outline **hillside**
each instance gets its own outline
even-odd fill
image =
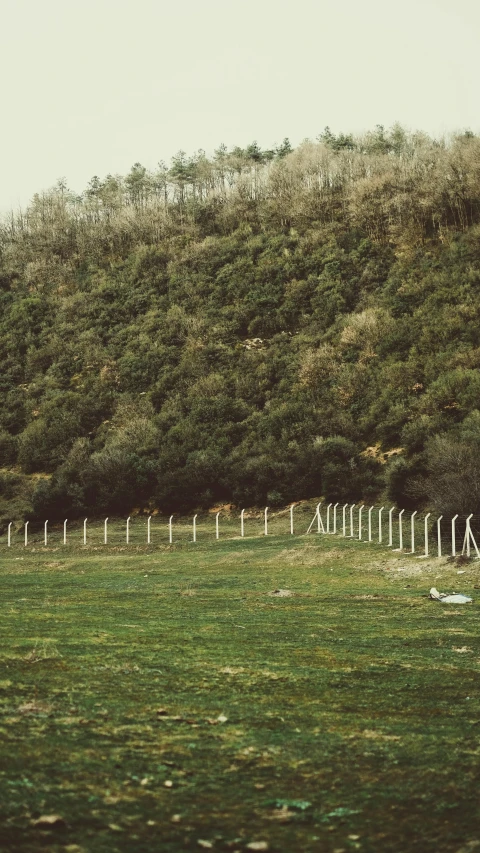
[[[245,150],[220,147],[210,159],[201,151],[189,158],[182,152],[152,174],[137,163],[126,177],[94,178],[81,196],[73,195],[62,180],[55,189],[35,196],[27,210],[5,219],[0,232],[0,467],[0,522],[23,516],[52,518],[153,507],[172,512],[226,501],[246,505],[268,502],[273,505],[321,494],[339,500],[386,497],[406,507],[427,506],[442,512],[480,511],[480,138],[468,133],[443,142],[396,128],[379,128],[361,138],[326,132],[292,150],[288,140],[270,152],[253,143]]]

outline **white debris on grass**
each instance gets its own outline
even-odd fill
[[[454,593],[449,595],[444,593],[439,593],[435,587],[431,587],[429,595],[430,599],[436,600],[442,603],[448,603],[461,604],[472,603],[472,598],[462,594],[458,594]]]

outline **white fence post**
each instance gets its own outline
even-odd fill
[[[371,518],[374,507],[373,506],[369,508],[368,515],[368,541],[372,543],[372,523]]]
[[[326,529],[326,533],[329,534],[330,532],[330,508],[332,505],[332,503],[331,503],[327,506],[327,510]]]
[[[353,515],[353,511],[356,505],[354,504],[350,506],[350,538],[354,538],[354,528]]]
[[[389,511],[389,536],[388,547],[393,547],[393,514],[395,507],[392,507]]]
[[[378,520],[378,541],[381,545],[382,541],[382,513],[384,509],[384,505],[379,509]]]
[[[359,526],[358,539],[361,540],[362,538],[362,514],[364,506],[363,504],[362,504],[359,509],[359,515],[358,528]]]
[[[403,549],[403,514],[405,511],[403,508],[399,513],[398,524],[399,522],[399,548],[394,550],[398,551],[402,551]]]
[[[477,556],[480,560],[480,553],[475,539],[471,530],[470,521],[473,516],[473,513],[467,517],[466,522],[466,528],[464,542],[462,550],[463,555],[466,547],[466,553],[468,558],[470,558],[471,552],[471,543],[473,544]]]
[[[333,534],[336,534],[337,530],[337,508],[339,504],[338,501],[334,506],[333,526]]]
[[[172,522],[173,516],[172,514],[169,519],[169,543],[172,544],[173,540]]]
[[[193,518],[193,542],[196,542],[196,524],[197,514],[195,514]]]
[[[480,559],[480,552],[470,527],[470,521],[469,523],[469,533],[476,552],[477,559]]]
[[[337,508],[339,504],[338,502],[334,505],[333,510],[333,529],[332,533],[335,535],[337,531]]]
[[[428,529],[428,518],[429,518],[431,514],[430,512],[425,515],[424,524],[424,530],[425,552],[425,557],[429,557],[429,552]]]
[[[418,511],[414,511],[411,515],[411,553],[415,553],[415,517]]]
[[[306,535],[308,535],[313,527],[316,520],[317,520],[318,524],[318,532],[320,532],[320,518],[319,509],[321,505],[321,503],[319,503],[316,508],[316,510],[313,518],[306,532]]]
[[[87,518],[84,519],[83,536],[83,544],[86,545],[86,534],[87,522]]]
[[[313,518],[307,530],[307,536],[313,528],[316,520],[317,522],[317,532],[319,533],[321,532],[325,534],[325,530],[321,516],[320,509],[322,502],[318,502],[315,513]]]
[[[243,509],[242,508],[240,517],[241,523],[241,536],[243,539],[244,535],[244,517],[245,509]]]
[[[343,506],[342,527],[342,536],[346,538],[346,509],[348,505],[348,503]]]
[[[317,519],[317,531],[318,533],[322,532],[325,533],[325,531],[321,517],[320,510],[322,502],[318,502],[316,511]]]
[[[452,552],[452,556],[456,556],[456,543],[455,526],[455,522],[458,517],[458,514],[452,518],[451,525],[451,534]]]
[[[8,525],[7,534],[7,544],[9,548],[11,545],[11,531],[12,523],[11,521]]]
[[[216,538],[218,541],[219,537],[219,519],[220,511],[216,513]]]
[[[129,533],[130,519],[130,515],[127,519],[126,524],[126,543],[128,546],[129,542]]]
[[[65,545],[67,544],[67,540],[66,529],[68,519],[66,519],[64,520],[63,539],[63,544]]]
[[[28,546],[28,526],[29,522],[27,521],[25,524],[25,536],[24,540],[25,542],[25,546]]]
[[[267,536],[268,534],[268,520],[267,516],[269,507],[265,507],[264,516],[264,535]]]
[[[147,520],[147,544],[151,544],[151,516],[149,516]]]
[[[290,534],[293,535],[294,535],[294,527],[293,518],[294,504],[292,504],[290,508]]]
[[[440,557],[442,556],[441,539],[441,521],[443,517],[443,515],[441,515],[437,520],[437,556]]]
[[[47,546],[48,541],[48,537],[47,530],[48,520],[46,520],[44,524],[44,545]]]
[[[470,558],[470,520],[473,515],[474,514],[470,514],[466,519],[465,534],[462,549],[462,556],[466,552],[467,557]]]
[[[104,544],[107,544],[108,540],[108,517],[107,517],[104,522]]]

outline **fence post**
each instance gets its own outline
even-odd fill
[[[126,543],[128,546],[129,542],[129,534],[130,518],[131,518],[130,515],[127,519],[126,524]]]
[[[339,504],[339,502],[338,502],[334,505],[334,509],[333,528],[333,534],[336,534],[337,530],[337,508]]]
[[[361,540],[362,538],[362,514],[364,506],[363,504],[362,504],[359,509],[359,520],[358,525],[359,523],[359,528],[358,539]]]
[[[169,519],[169,543],[172,544],[173,540],[172,523],[173,515],[171,515]]]
[[[48,537],[47,530],[48,520],[46,520],[44,526],[44,545],[47,546],[48,541]]]
[[[382,544],[382,513],[384,509],[384,505],[379,509],[378,524],[378,542]]]
[[[397,551],[402,551],[403,549],[403,521],[402,517],[405,510],[403,508],[399,513],[398,524],[399,522],[399,548],[393,550]]]
[[[108,517],[107,517],[104,522],[104,544],[107,544],[108,540]]]
[[[373,506],[369,508],[368,515],[368,541],[372,543],[372,527],[371,516],[374,508]]]
[[[147,520],[147,544],[151,544],[151,516],[149,516]]]
[[[326,533],[329,534],[330,532],[330,507],[332,506],[331,502],[327,507],[327,511],[326,528]]]
[[[195,514],[193,518],[193,541],[195,544],[196,540],[196,524],[197,514]]]
[[[67,543],[66,531],[66,527],[68,519],[65,519],[64,522],[63,540],[63,544],[66,545]]]
[[[312,520],[306,532],[307,536],[310,532],[315,522],[317,519],[318,533],[320,533],[321,521],[320,511],[321,501],[318,505],[317,503],[316,511]]]
[[[11,547],[11,531],[12,523],[11,521],[8,525],[7,534],[7,543],[8,547]]]
[[[265,507],[264,516],[264,535],[267,536],[268,534],[268,521],[267,516],[269,507]]]
[[[25,524],[25,537],[24,542],[25,540],[25,546],[28,546],[28,526],[29,522],[27,521]]]
[[[471,530],[470,521],[473,516],[473,513],[467,517],[466,522],[466,528],[464,545],[462,549],[462,555],[466,546],[467,557],[470,557],[471,551],[471,542],[475,549],[476,555],[479,560],[480,558],[480,552],[477,545],[476,541],[473,535]]]
[[[466,546],[466,554],[469,559],[470,557],[470,520],[474,514],[472,513],[467,517],[466,522],[466,526],[464,544],[462,550],[462,556]]]
[[[451,525],[451,532],[452,552],[452,556],[456,556],[456,547],[455,526],[455,522],[458,517],[458,513],[452,518]]]
[[[293,535],[294,535],[293,513],[294,509],[294,504],[292,504],[290,508],[290,534]]]
[[[241,520],[241,536],[243,539],[244,535],[244,515],[245,509],[242,509],[240,518]]]
[[[86,532],[87,522],[87,518],[84,519],[83,539],[83,544],[86,545]]]
[[[441,521],[443,517],[443,515],[441,515],[437,520],[437,556],[440,557],[442,556],[441,539]]]
[[[342,528],[342,533],[343,537],[346,537],[346,509],[348,505],[348,503],[343,506]]]
[[[350,506],[350,538],[353,538],[354,536],[353,515],[353,511],[356,505],[354,504]]]
[[[216,538],[218,541],[219,537],[219,519],[220,511],[216,513]]]
[[[418,511],[414,511],[411,515],[411,553],[415,553],[415,529],[414,525],[415,521],[415,517]]]
[[[317,505],[317,511],[316,509],[317,519],[317,532],[320,533],[323,526],[320,513],[321,502],[320,501]],[[325,532],[324,529],[323,532]]]
[[[424,521],[424,527],[425,549],[425,557],[429,557],[429,551],[428,530],[428,518],[429,518],[431,514],[430,512],[426,514]]]
[[[395,507],[392,507],[389,511],[389,536],[388,547],[393,547],[393,518],[392,518]]]

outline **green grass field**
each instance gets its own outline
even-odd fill
[[[471,851],[480,845],[479,765],[480,747],[480,647],[477,628],[479,605],[441,605],[426,598],[432,584],[442,591],[464,591],[480,598],[480,563],[422,559],[330,535],[288,536],[288,516],[281,517],[269,538],[261,536],[261,518],[251,519],[246,539],[232,538],[238,522],[224,523],[218,543],[211,537],[212,520],[199,520],[198,543],[192,544],[187,522],[178,526],[172,547],[158,528],[153,546],[145,546],[143,522],[132,524],[132,543],[127,549],[121,524],[112,525],[110,545],[101,546],[102,523],[92,524],[89,545],[81,547],[79,524],[65,548],[55,528],[45,549],[38,530],[28,548],[21,546],[21,530],[10,550],[2,543],[0,554],[2,601],[0,664],[1,753],[0,762],[1,851],[57,851],[95,853],[213,850],[328,851]],[[56,814],[63,820],[45,827],[38,818]],[[270,594],[279,589],[292,591],[291,595]]]

